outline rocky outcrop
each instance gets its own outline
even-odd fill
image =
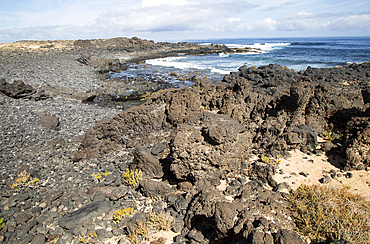
[[[78,58],[75,60],[79,62],[82,64],[88,65],[95,68],[98,73],[102,74],[110,72],[119,72],[121,69],[123,65],[118,58],[110,59],[104,57],[94,58],[82,56]]]
[[[5,79],[1,78],[0,81],[0,92],[8,96],[17,99],[21,99],[19,98],[30,100],[36,100],[34,101],[42,100],[50,98],[47,94],[45,94],[43,90],[38,91],[31,86],[24,83],[23,81],[19,80],[15,81],[12,83],[7,83]]]
[[[176,135],[170,145],[171,151],[171,170],[174,174],[175,178],[179,180],[185,180],[193,182],[198,180],[205,179],[216,184],[221,179],[225,179],[229,173],[238,171],[241,167],[241,162],[246,159],[248,152],[252,140],[251,136],[242,125],[225,115],[218,115],[205,112],[201,112],[197,114],[186,124],[179,125]]]
[[[246,184],[235,187],[231,186],[223,192],[218,191],[205,181],[200,181],[194,188],[192,192],[186,195],[189,205],[187,213],[185,217],[185,226],[189,229],[181,234],[191,241],[192,237],[191,232],[198,233],[202,236],[205,243],[245,243],[308,243],[292,230],[295,226],[293,221],[289,216],[289,212],[287,209],[288,204],[281,194],[265,189],[260,181],[252,181]],[[285,239],[285,242],[278,241]]]
[[[219,179],[239,168],[243,160],[247,158],[251,148],[267,155],[285,155],[289,149],[298,149],[305,151],[313,150],[318,146],[317,135],[326,131],[343,132],[351,118],[361,115],[365,111],[366,89],[358,89],[362,86],[368,86],[366,74],[370,68],[370,62],[359,65],[354,64],[339,68],[323,69],[308,69],[298,73],[278,65],[272,65],[256,68],[241,67],[238,71],[224,77],[224,82],[213,84],[197,79],[192,87],[168,90],[148,100],[144,105],[126,110],[109,121],[104,121],[89,129],[75,156],[76,161],[95,157],[125,147],[131,147],[137,144],[144,145],[164,140],[171,141],[171,171],[178,180],[188,180],[195,181],[203,177],[211,179]]]
[[[370,167],[370,117],[353,117],[347,124],[344,141],[343,150],[346,156],[346,163],[345,170],[362,170],[367,168],[365,167]]]

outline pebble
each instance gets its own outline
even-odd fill
[[[326,176],[322,178],[319,180],[322,184],[327,184],[331,182],[332,180],[333,179],[329,176]]]

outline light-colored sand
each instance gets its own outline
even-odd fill
[[[302,184],[312,185],[313,184],[322,184],[318,181],[325,176],[330,175],[329,171],[334,170],[338,172],[341,170],[333,165],[337,163],[340,159],[328,161],[328,157],[324,155],[319,156],[315,155],[307,155],[297,150],[291,152],[292,157],[285,159],[280,159],[281,161],[278,167],[278,172],[275,177],[275,180],[279,183],[287,182],[293,190],[297,189]],[[351,171],[353,178],[346,178],[344,172],[342,177],[337,177],[331,180],[331,182],[325,185],[336,187],[349,186],[351,192],[359,194],[370,200],[370,186],[365,182],[370,182],[370,172],[363,170],[359,171]],[[299,174],[302,172],[308,174],[307,177]],[[279,173],[280,169],[283,173]],[[333,164],[329,162],[334,162]]]

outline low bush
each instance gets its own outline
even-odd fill
[[[30,174],[28,172],[24,171],[22,171],[19,175],[19,176],[16,180],[10,187],[16,191],[20,190],[20,188],[28,188],[26,187],[32,188],[36,187],[36,184],[41,180],[35,177],[33,179]]]
[[[135,210],[131,207],[126,207],[126,208],[119,210],[115,212],[114,211],[113,222],[115,223],[119,223],[121,220],[122,219],[126,217],[130,217],[135,215],[137,211]]]
[[[312,185],[314,186],[302,185],[288,196],[291,211],[296,224],[297,230],[303,235],[308,237],[312,240],[316,240],[319,238],[326,238],[330,237],[337,240],[346,240],[352,243],[364,244],[369,243],[370,237],[370,205],[363,197],[349,192],[348,187],[336,188],[326,186]]]
[[[130,186],[131,188],[135,188],[139,182],[142,178],[142,171],[138,169],[134,170],[126,169],[125,173],[124,171],[123,174],[123,182],[124,182]]]

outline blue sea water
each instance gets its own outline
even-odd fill
[[[319,68],[333,67],[337,65],[345,65],[349,63],[360,63],[370,61],[370,37],[320,37],[316,38],[257,38],[235,39],[225,39],[193,40],[188,42],[208,44],[212,43],[217,44],[224,44],[230,47],[244,47],[259,48],[261,52],[255,53],[220,55],[190,56],[178,58],[174,58],[169,60],[174,67],[206,69],[216,72],[225,73],[238,70],[236,69],[245,64],[249,66],[261,66],[276,63],[297,70],[301,70],[305,69],[309,66]],[[148,62],[159,66],[161,62]],[[169,67],[169,63],[161,65]]]
[[[218,44],[224,44],[230,47],[249,47],[257,50],[258,52],[226,54],[219,54],[195,56],[183,56],[146,60],[146,70],[133,68],[115,76],[145,76],[149,78],[155,73],[157,77],[165,77],[165,82],[171,82],[178,87],[192,84],[184,84],[174,77],[167,75],[173,72],[180,74],[184,74],[198,70],[207,75],[211,75],[218,79],[222,79],[223,75],[235,71],[246,63],[249,66],[264,66],[272,63],[276,63],[298,71],[306,69],[309,66],[315,68],[325,68],[352,63],[360,63],[370,61],[370,37],[319,37],[315,38],[260,38],[226,39],[192,40],[187,41],[210,45],[211,43]]]

